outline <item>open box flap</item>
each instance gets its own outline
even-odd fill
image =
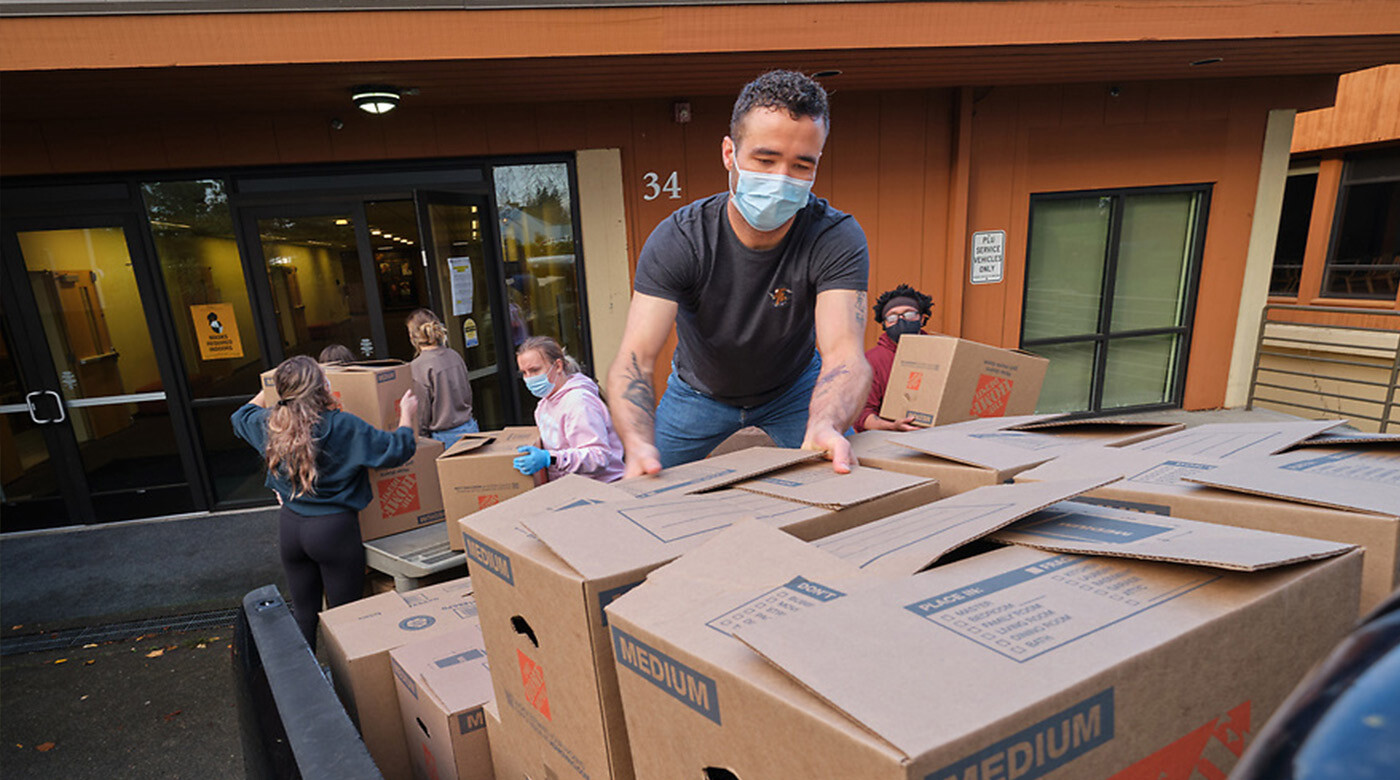
[[[826,510],[740,490],[725,490],[713,493],[625,501],[576,508],[527,518],[522,522],[539,540],[588,580],[660,565],[703,543],[715,533],[747,517],[780,527],[819,515]]]
[[[1188,477],[1188,481],[1228,490],[1291,500],[1321,506],[1365,511],[1387,516],[1400,516],[1400,449],[1389,443],[1367,446],[1315,449],[1301,449],[1265,460],[1225,464],[1213,470]]]
[[[907,577],[925,568],[950,551],[983,537],[1035,512],[1113,481],[1111,477],[988,486],[960,494],[835,534],[813,543],[816,547],[845,560],[872,575],[892,578]]]
[[[1176,457],[1233,459],[1266,457],[1283,451],[1315,435],[1344,424],[1344,420],[1300,421],[1294,422],[1238,423],[1208,423],[1128,446],[1122,449],[1154,453]]]
[[[868,467],[855,469],[851,474],[837,474],[829,463],[823,461],[794,466],[780,471],[745,480],[734,485],[737,489],[834,510],[850,507],[915,486],[931,483],[931,479]]]
[[[752,447],[665,469],[655,475],[646,475],[624,479],[611,484],[639,499],[653,498],[679,494],[686,495],[720,488],[773,471],[821,457],[821,453],[810,450],[770,447]]]
[[[1204,566],[1239,571],[1255,571],[1305,561],[1335,556],[1354,549],[1354,545],[1123,510],[1068,500],[1035,513],[990,536],[993,540],[1059,552],[1134,558]]]

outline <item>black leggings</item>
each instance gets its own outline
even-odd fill
[[[324,515],[306,516],[283,505],[280,512],[280,555],[291,593],[293,612],[300,629],[313,651],[316,646],[316,633],[323,592],[330,608],[359,599],[363,594],[366,560],[356,512],[345,511]]]

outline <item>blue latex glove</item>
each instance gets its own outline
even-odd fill
[[[548,466],[550,461],[550,454],[547,450],[531,446],[519,446],[516,451],[526,453],[515,458],[512,464],[516,470],[525,475],[531,475]]]

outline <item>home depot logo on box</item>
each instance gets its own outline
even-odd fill
[[[481,509],[498,504],[501,500],[499,494],[486,494],[478,496],[478,509]]]
[[[1246,701],[1227,712],[1223,717],[1215,718],[1172,743],[1112,776],[1111,780],[1138,780],[1142,778],[1186,778],[1191,777],[1224,778],[1233,767],[1229,766],[1222,769],[1207,753],[1214,740],[1224,747],[1229,756],[1216,750],[1215,758],[1230,761],[1241,756],[1245,748],[1246,737],[1251,731],[1251,701]]]
[[[417,510],[421,507],[416,473],[409,473],[380,480],[377,486],[380,497],[380,511],[386,517],[391,517]]]
[[[547,719],[552,720],[545,683],[543,668],[523,653],[523,651],[517,650],[523,687],[527,701]]]
[[[978,380],[969,412],[974,417],[998,417],[1005,416],[1009,399],[1015,382],[1010,379],[981,373]]]
[[[923,376],[923,372],[911,371],[906,386],[906,390],[915,391],[919,389]]]

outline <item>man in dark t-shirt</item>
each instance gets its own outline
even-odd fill
[[[733,432],[750,424],[762,428],[780,445],[825,450],[839,473],[855,465],[843,435],[865,396],[871,374],[862,350],[869,259],[865,236],[855,219],[809,193],[830,122],[824,90],[803,74],[776,70],[761,76],[742,90],[720,151],[731,182],[729,191],[701,199],[678,210],[656,227],[640,254],[626,332],[608,378],[613,418],[627,453],[628,477],[702,458]],[[679,339],[667,391],[656,407],[651,368],[674,323]]]

